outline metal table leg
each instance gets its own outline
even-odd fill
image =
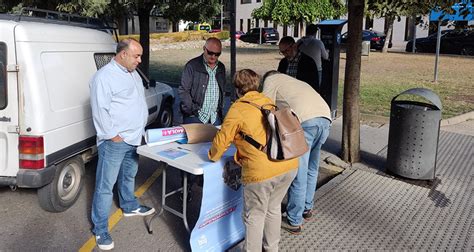
[[[165,210],[183,219],[184,226],[189,234],[190,231],[189,226],[187,220],[187,201],[188,193],[187,186],[188,188],[187,182],[188,176],[186,172],[184,172],[184,176],[183,183],[182,187],[172,191],[166,194],[166,171],[167,165],[163,168],[162,179],[162,206],[159,212],[153,215],[147,223],[148,227],[148,233],[151,234],[153,233],[152,226],[152,221],[156,218],[154,217],[160,216],[163,212]],[[166,205],[166,198],[179,192],[183,192],[182,212],[179,212],[169,206]]]

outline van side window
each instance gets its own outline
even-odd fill
[[[111,60],[115,55],[115,53],[97,53],[93,55],[95,56],[94,57],[97,69],[98,70],[110,62]]]
[[[4,109],[6,107],[7,103],[7,81],[6,77],[7,77],[6,71],[6,67],[7,63],[6,60],[7,48],[5,43],[1,42],[0,43],[0,109]]]

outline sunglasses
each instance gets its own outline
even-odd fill
[[[219,57],[221,54],[221,52],[215,52],[208,50],[205,46],[204,48],[206,51],[208,55],[213,56]]]

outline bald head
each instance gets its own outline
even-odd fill
[[[205,46],[220,46],[218,47],[222,48],[222,44],[220,40],[214,37],[211,37],[206,40]]]
[[[203,48],[203,56],[205,60],[209,67],[214,68],[218,61],[219,56],[221,55],[222,49],[222,44],[220,40],[216,38],[212,37],[207,39],[205,44]]]
[[[120,41],[117,45],[115,60],[116,62],[126,68],[129,72],[133,72],[141,62],[141,57],[143,53],[143,49],[139,42],[133,38],[129,38]]]

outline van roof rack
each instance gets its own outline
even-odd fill
[[[46,23],[60,24],[67,25],[76,26],[95,29],[100,30],[107,32],[114,32],[116,28],[111,26],[107,23],[100,19],[96,18],[87,17],[68,13],[34,8],[24,7],[19,14],[4,14],[0,15],[0,19],[4,19],[18,21],[30,21]]]

